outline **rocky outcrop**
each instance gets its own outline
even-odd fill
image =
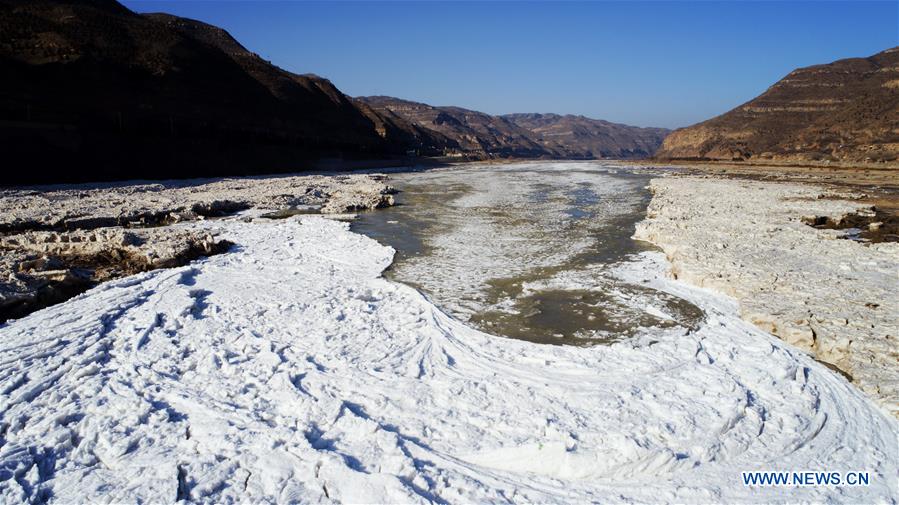
[[[854,58],[794,70],[758,97],[724,114],[690,127],[677,130],[666,138],[655,157],[663,160],[698,159],[772,163],[899,163],[899,85],[899,46],[866,58]]]
[[[637,226],[635,237],[661,246],[672,265],[672,275],[679,279],[733,296],[738,300],[743,318],[843,371],[852,381],[895,414],[899,415],[899,285],[895,279],[899,264],[899,242],[863,243],[846,239],[846,230],[816,229],[808,224],[809,216],[842,216],[871,208],[855,195],[847,195],[811,185],[728,180],[699,177],[671,177],[652,180],[653,198],[644,221]]]

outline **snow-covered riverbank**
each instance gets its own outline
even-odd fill
[[[207,233],[182,228],[177,233],[161,225],[217,217],[248,209],[286,213],[308,208],[334,214],[393,205],[392,189],[383,182],[387,177],[379,174],[321,175],[176,180],[153,182],[145,181],[0,189],[0,323],[67,299],[100,282],[161,267],[181,266],[202,255],[215,254],[228,246]]]
[[[379,274],[391,262],[392,250],[347,230],[347,225],[313,216],[275,222],[230,220],[183,225],[218,229],[237,249],[181,268],[153,271],[104,284],[80,296],[0,328],[0,487],[4,501],[112,502],[202,500],[221,502],[279,501],[400,502],[566,501],[645,502],[823,501],[866,502],[899,500],[896,477],[898,423],[840,376],[741,319],[734,302],[666,278],[664,257],[648,252],[618,270],[622,277],[680,295],[705,309],[708,318],[695,332],[671,327],[639,340],[587,348],[540,345],[488,336],[447,317],[412,288],[384,280]],[[740,471],[757,470],[872,471],[870,487],[749,488],[742,485]]]
[[[828,217],[836,220],[859,209],[871,206],[868,202],[818,185],[753,181],[703,177],[669,177],[654,179],[650,185],[654,195],[645,220],[638,225],[635,236],[660,246],[665,252],[676,278],[733,296],[739,301],[741,314],[747,320],[848,373],[855,384],[899,417],[899,247],[899,242],[864,244],[842,238],[849,230],[815,229],[803,222],[803,218]]]

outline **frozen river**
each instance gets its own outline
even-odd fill
[[[703,313],[692,304],[671,295],[625,282],[609,274],[610,269],[650,246],[631,238],[635,223],[641,220],[651,195],[646,188],[649,176],[598,163],[539,162],[496,166],[470,166],[391,175],[391,183],[400,190],[396,207],[363,214],[351,228],[394,247],[398,253],[387,277],[419,288],[439,306],[457,318],[490,333],[542,343],[590,344],[616,341],[649,328],[696,325]]]
[[[396,176],[402,206],[365,215],[355,226],[399,249],[399,253],[351,230],[347,223],[308,214],[277,220],[240,216],[181,223],[173,227],[213,233],[235,245],[230,251],[176,268],[155,270],[100,284],[81,295],[0,326],[0,503],[495,503],[896,503],[897,422],[855,387],[799,350],[741,320],[734,300],[669,278],[665,256],[628,238],[647,200],[644,175],[613,173],[598,164],[543,164],[441,170]],[[746,486],[740,478],[744,471],[869,472],[868,486]],[[609,345],[540,345],[522,339],[543,342],[604,343]]]

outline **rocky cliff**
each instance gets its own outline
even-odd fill
[[[656,156],[661,159],[701,159],[758,162],[822,162],[877,163],[896,162],[899,157],[899,46],[866,58],[854,58],[794,70],[758,97],[724,114],[693,126],[677,130],[667,137]]]

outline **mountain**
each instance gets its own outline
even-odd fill
[[[531,132],[516,125],[507,119],[457,107],[437,107],[421,103],[383,96],[358,97],[357,100],[388,116],[400,118],[420,127],[440,134],[446,141],[444,147],[448,150],[456,153],[482,157],[495,156],[538,157],[551,154],[532,138]]]
[[[677,130],[667,137],[656,156],[661,159],[700,159],[759,162],[825,162],[834,161],[850,163],[879,162],[896,162],[899,157],[899,46],[866,58],[854,58],[794,70],[758,97],[726,113],[696,125]]]
[[[0,151],[8,168],[1,183],[52,182],[106,179],[176,177],[239,174],[298,170],[321,158],[373,158],[399,155],[424,143],[433,143],[428,132],[392,118],[383,118],[344,95],[329,80],[313,75],[298,75],[276,67],[243,47],[224,30],[201,22],[163,14],[138,15],[112,0],[0,0]]]
[[[593,119],[578,115],[543,114],[528,113],[501,116],[516,125],[531,132],[532,136],[546,149],[566,158],[643,158],[651,156],[659,147],[670,130],[662,128],[642,128]]]
[[[549,114],[515,114],[496,116],[457,107],[435,106],[384,96],[358,97],[357,101],[366,104],[385,116],[398,117],[420,127],[438,133],[450,141],[442,145],[446,151],[469,156],[492,157],[607,158],[629,158],[650,156],[658,148],[668,131],[660,128],[638,128],[580,116]]]
[[[249,50],[221,28],[168,14],[137,14],[113,0],[0,0],[0,154],[6,168],[0,185],[147,178],[199,177],[301,171],[323,160],[402,159],[412,152],[422,156],[455,155],[477,160],[499,157],[627,157],[648,155],[664,134],[664,130],[634,128],[575,116],[533,115],[494,116],[456,107],[438,107],[386,97],[349,98],[325,78],[309,74],[300,75],[281,69]]]

